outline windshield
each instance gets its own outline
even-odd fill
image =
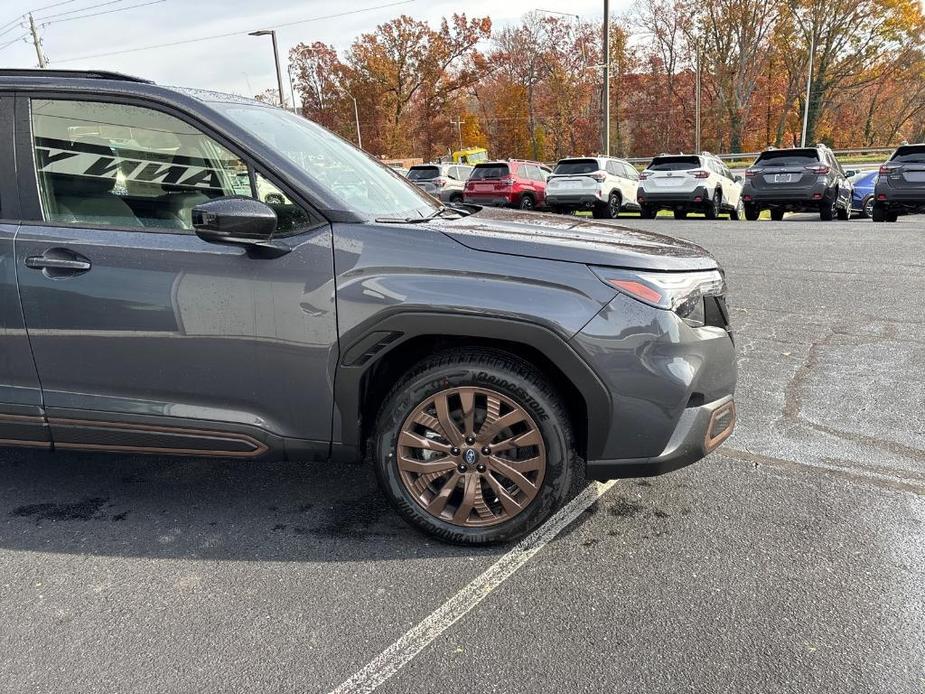
[[[896,151],[891,159],[891,161],[902,163],[925,164],[925,147],[917,147],[913,148],[901,148]]]
[[[762,153],[755,162],[755,166],[771,167],[807,166],[815,164],[819,162],[819,158],[816,150],[810,149],[805,150],[787,150],[773,151]]]
[[[700,167],[700,160],[696,157],[666,157],[662,158],[655,158],[649,166],[647,170],[654,171],[677,171],[693,169]]]
[[[411,180],[429,180],[438,177],[440,172],[438,167],[411,167],[407,176]]]
[[[488,165],[477,165],[469,176],[469,180],[499,179],[507,176],[509,172],[507,164],[490,164]]]
[[[317,124],[278,108],[236,103],[211,103],[214,108],[299,166],[305,174],[342,201],[345,209],[371,218],[390,217],[425,217],[439,209],[439,205],[415,186],[349,143]]]
[[[598,162],[593,159],[575,159],[573,160],[563,160],[559,162],[555,168],[554,173],[558,175],[581,174],[594,173],[600,169]]]

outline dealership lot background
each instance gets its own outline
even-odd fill
[[[925,292],[925,239],[917,216],[887,226],[853,222],[822,224],[805,215],[778,224],[626,219],[626,226],[668,231],[707,246],[726,267],[739,356],[739,427],[726,446],[695,466],[664,477],[618,482],[553,541],[377,690],[391,692],[473,690],[497,692],[614,691],[916,692],[925,687],[925,501],[925,395],[922,296]],[[267,465],[3,451],[0,505],[0,691],[329,691],[354,674],[504,555],[506,548],[474,550],[442,546],[412,532],[385,506],[367,466]]]

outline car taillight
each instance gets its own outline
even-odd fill
[[[818,175],[827,175],[830,171],[830,167],[827,165],[814,165],[812,166],[805,166],[805,170],[809,171]]]
[[[603,281],[615,289],[637,300],[657,308],[673,311],[687,323],[695,327],[703,326],[705,322],[703,298],[709,296],[723,296],[726,291],[725,278],[719,270],[684,272],[656,272],[634,271],[603,267],[591,267],[592,271]]]
[[[589,176],[594,180],[598,182],[603,182],[606,178],[606,174],[602,172],[595,172]]]
[[[510,186],[514,184],[514,178],[504,178],[499,180],[501,184],[506,186]]]
[[[651,173],[652,172],[644,171],[639,174],[639,179],[640,181],[645,180],[650,177]]]
[[[759,169],[755,168],[748,168],[745,172],[745,177],[748,178],[754,177],[759,171]]]
[[[709,177],[709,172],[705,170],[695,170],[689,173],[695,178],[700,179],[705,179]]]
[[[889,175],[895,172],[899,167],[894,165],[881,165],[879,169],[879,175]]]

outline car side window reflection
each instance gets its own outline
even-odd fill
[[[131,105],[103,102],[33,99],[31,103],[36,173],[45,221],[88,225],[192,231],[191,210],[196,205],[218,197],[251,193],[247,166],[242,160],[212,139],[180,119],[158,111]]]
[[[276,234],[290,234],[299,232],[312,226],[312,221],[306,211],[301,206],[294,202],[278,187],[271,181],[264,177],[261,173],[257,172],[255,177],[257,194],[257,198],[266,204],[274,210],[278,219]]]

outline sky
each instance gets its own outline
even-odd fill
[[[324,41],[344,52],[356,36],[402,14],[427,20],[436,28],[441,18],[462,11],[468,16],[491,16],[495,27],[516,22],[524,13],[539,9],[573,13],[588,21],[601,21],[604,0],[493,0],[407,0],[345,0],[339,3],[328,0],[165,0],[144,6],[85,19],[62,20],[145,3],[152,0],[0,0],[0,67],[36,67],[37,61],[33,45],[24,39],[1,47],[27,30],[12,23],[18,16],[33,10],[50,67],[73,69],[107,69],[145,77],[160,83],[224,91],[251,96],[277,85],[270,37],[250,37],[246,32],[266,28],[278,28],[279,49],[284,71],[289,48],[300,42]],[[174,46],[101,57],[86,56],[233,32],[237,35]],[[627,8],[630,0],[611,0],[612,14]],[[289,26],[281,25],[308,19],[316,20]],[[328,16],[346,12],[354,14],[333,18]],[[82,12],[94,4],[103,6]]]

